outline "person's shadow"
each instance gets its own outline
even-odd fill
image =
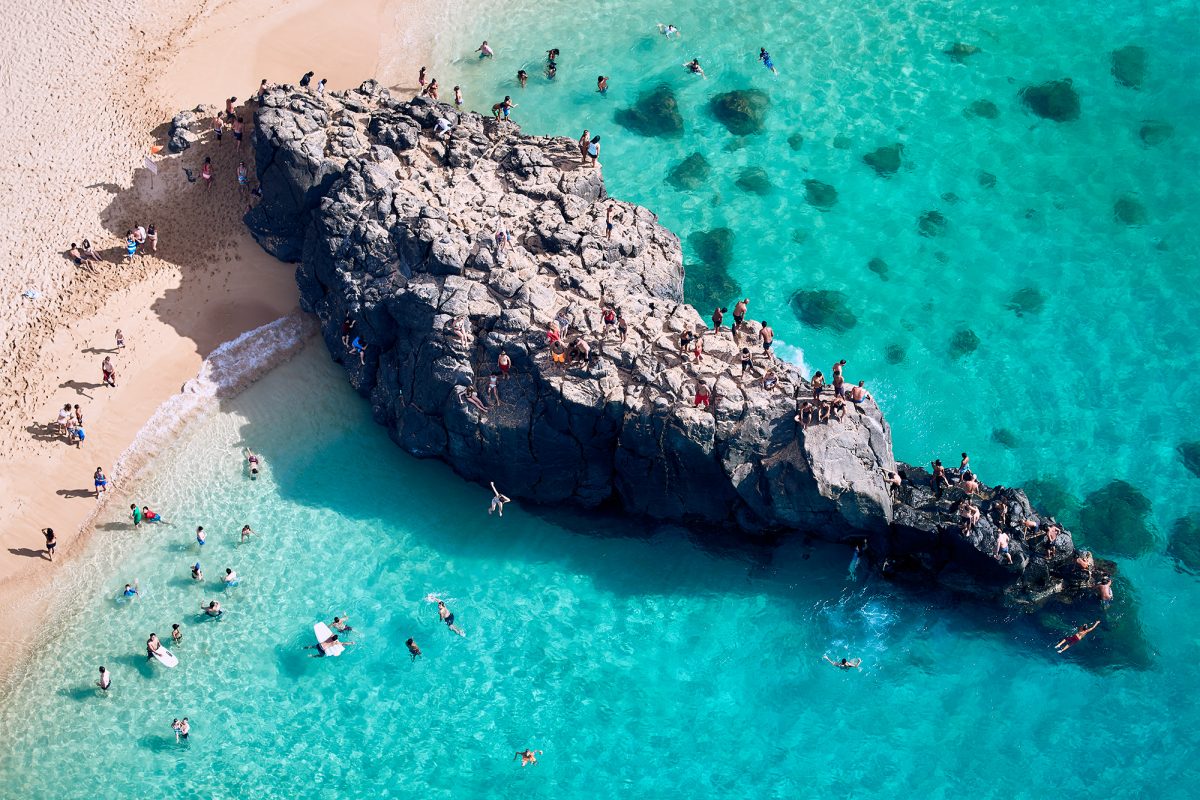
[[[94,490],[90,489],[61,489],[56,491],[56,494],[65,498],[91,498],[95,496]]]
[[[81,350],[80,352],[84,354],[96,355],[103,354],[113,354],[119,352],[119,349],[115,347],[111,348],[102,348],[93,346]],[[94,386],[98,386],[101,384],[97,384]]]
[[[40,559],[43,560],[50,560],[48,551],[44,549],[35,550],[30,548],[8,548],[9,552],[14,555]]]
[[[54,441],[62,438],[55,424],[51,423],[33,423],[25,427],[26,432],[30,434],[31,438],[40,441]]]
[[[74,389],[80,395],[90,399],[94,399],[85,390],[98,388],[104,384],[100,383],[83,382],[74,380],[69,380],[60,384],[60,388],[67,388]]]

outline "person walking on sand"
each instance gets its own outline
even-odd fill
[[[206,189],[211,188],[213,176],[213,171],[211,161],[211,157],[205,157],[201,170],[201,176],[205,183]]]
[[[157,253],[158,234],[156,225],[152,224],[147,228],[146,238],[149,245],[149,249],[151,253]]]
[[[586,165],[588,158],[588,147],[590,143],[590,130],[584,129],[582,134],[578,141],[578,147],[581,159],[581,165]]]
[[[488,41],[484,40],[480,46],[476,50],[480,55],[480,59],[494,57],[494,51],[489,45]]]
[[[125,257],[127,261],[132,260],[137,254],[137,250],[138,244],[132,230],[128,230],[126,236],[126,250]]]
[[[494,495],[490,502],[488,513],[490,516],[495,511],[501,518],[503,515],[503,508],[506,503],[511,502],[511,499],[500,493],[493,482],[490,482],[490,485],[493,490]]]
[[[125,348],[126,344],[124,335],[121,329],[117,328],[115,332],[115,343],[116,349],[120,350]]]
[[[244,161],[240,161],[236,173],[239,195],[245,195],[248,189],[248,171]]]
[[[1059,641],[1055,646],[1056,652],[1061,654],[1080,641],[1097,628],[1101,624],[1099,619],[1089,626],[1085,625],[1080,625],[1075,632]]]
[[[94,484],[97,500],[107,491],[108,480],[101,467],[97,467],[94,473]]]
[[[465,638],[465,634],[455,623],[455,615],[450,611],[442,600],[438,598],[437,602],[439,617],[444,624],[452,631]]]
[[[112,362],[110,356],[105,356],[102,362],[102,383],[112,388],[116,388],[116,378],[115,367]]]
[[[57,546],[57,540],[53,528],[45,528],[41,530],[45,540],[45,545],[49,561],[53,562],[54,558],[54,551]]]

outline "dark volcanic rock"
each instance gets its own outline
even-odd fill
[[[1015,449],[1019,443],[1016,434],[1012,431],[1006,428],[993,428],[991,436],[993,442],[1007,449]]]
[[[964,328],[956,331],[951,338],[949,348],[949,353],[952,358],[960,358],[975,352],[980,344],[980,339],[972,330]]]
[[[1077,524],[1081,503],[1077,497],[1069,492],[1062,480],[1054,477],[1041,477],[1024,483],[1024,490],[1037,509],[1071,527]]]
[[[982,51],[976,46],[960,42],[956,42],[942,52],[948,56],[950,60],[956,63],[962,63],[968,57]]]
[[[803,148],[804,139],[803,135],[799,133],[793,133],[788,136],[787,142],[791,150],[795,151],[799,151]]]
[[[1020,91],[1020,97],[1027,107],[1036,115],[1059,122],[1071,121],[1079,118],[1081,105],[1078,92],[1074,89],[1070,78],[1045,83],[1035,86],[1028,86]]]
[[[987,189],[995,188],[997,181],[997,177],[992,173],[984,171],[980,171],[978,175],[978,181],[980,186]]]
[[[943,235],[948,225],[948,221],[945,216],[936,210],[930,210],[921,215],[918,221],[918,231],[922,236],[931,238]]]
[[[1127,482],[1119,479],[1088,495],[1080,513],[1080,529],[1088,544],[1113,554],[1131,557],[1136,557],[1154,548],[1154,536],[1146,519],[1152,507],[1150,501],[1138,489]]]
[[[640,135],[650,137],[673,137],[681,134],[684,127],[683,118],[678,108],[678,104],[671,87],[664,83],[640,94],[634,106],[616,111],[613,117],[618,124]]]
[[[999,115],[999,107],[993,102],[986,99],[981,99],[975,101],[968,106],[965,113],[969,117],[978,117],[991,120],[997,119]]]
[[[1119,84],[1130,88],[1139,89],[1144,81],[1146,69],[1147,55],[1145,49],[1136,45],[1128,45],[1111,52],[1111,73]]]
[[[1151,147],[1156,146],[1169,139],[1173,136],[1174,130],[1173,126],[1167,122],[1156,120],[1144,120],[1139,130],[1139,137],[1144,144]]]
[[[710,310],[719,306],[730,306],[736,301],[730,299],[743,297],[741,287],[725,267],[706,263],[698,263],[685,266],[686,281],[685,290],[685,300],[697,309]]]
[[[1167,553],[1183,566],[1193,573],[1200,573],[1200,514],[1191,514],[1178,520],[1174,523],[1167,547]]]
[[[882,259],[877,257],[871,259],[868,263],[869,270],[877,275],[884,281],[889,280],[889,265]]]
[[[760,167],[748,167],[741,172],[734,183],[743,191],[761,196],[767,196],[774,190],[766,170]]]
[[[1200,477],[1200,441],[1181,442],[1177,447],[1176,450],[1184,466],[1196,477]]]
[[[791,306],[798,319],[806,325],[818,329],[828,328],[840,333],[849,332],[857,323],[857,319],[849,307],[847,294],[836,290],[809,290],[796,292],[791,299]]]
[[[822,211],[829,211],[838,201],[838,195],[835,187],[816,180],[809,179],[804,181],[806,197],[807,202]]]
[[[899,143],[881,147],[863,156],[863,161],[874,170],[881,177],[888,178],[895,174],[900,168],[902,161],[903,145]]]
[[[1115,201],[1113,208],[1114,219],[1126,225],[1135,227],[1144,225],[1147,219],[1145,209],[1141,202],[1135,197],[1131,195],[1124,195]]]
[[[1043,310],[1046,298],[1044,293],[1034,287],[1025,287],[1013,292],[1006,304],[1006,309],[1012,311],[1019,317],[1028,314],[1037,314]]]
[[[710,100],[709,108],[712,115],[736,136],[744,136],[759,133],[763,128],[765,116],[770,106],[769,98],[764,92],[753,89],[747,89],[723,93]]]
[[[418,457],[441,459],[467,479],[540,503],[619,507],[637,516],[695,525],[697,531],[815,535],[834,540],[869,538],[875,563],[889,579],[921,578],[1026,610],[1057,597],[1065,602],[1084,597],[1065,577],[1075,544],[1067,533],[1049,555],[1013,540],[1014,565],[1000,564],[992,557],[997,534],[992,505],[1003,497],[1014,521],[1034,516],[1022,492],[984,488],[978,528],[961,533],[952,490],[935,499],[923,471],[896,465],[888,425],[871,399],[842,420],[797,431],[793,397],[811,393],[811,383],[784,362],[774,364],[782,391],[768,392],[734,374],[738,345],[729,335],[706,335],[704,362],[678,357],[679,335],[706,325],[693,306],[685,305],[681,243],[646,209],[608,197],[600,171],[580,166],[576,142],[568,138],[523,136],[518,128],[422,98],[400,102],[370,81],[355,91],[328,93],[322,100],[286,86],[268,93],[257,113],[253,141],[263,200],[245,219],[261,245],[280,257],[297,260],[301,307],[319,319],[326,346],[395,443]],[[697,233],[690,243],[705,261],[690,268],[707,307],[737,297],[725,271],[732,258],[733,233],[719,229]],[[856,321],[840,291],[797,292],[792,307],[807,324],[848,331]],[[503,402],[482,416],[459,396],[469,385],[484,390],[501,348],[513,359],[512,378],[499,386]],[[550,357],[547,329],[558,318],[569,343],[589,342],[591,355],[563,366]],[[607,331],[599,309],[613,303],[628,324],[627,342]],[[340,329],[350,321],[367,346],[363,360],[346,353]],[[699,382],[713,391],[713,408],[694,408],[689,398]],[[897,468],[912,472],[895,498],[883,477]],[[457,120],[449,136],[435,137],[433,124],[450,114]],[[607,209],[617,210],[613,235],[604,235]],[[508,244],[496,246],[496,229],[509,231]],[[752,339],[758,323],[746,321]]]
[[[688,191],[702,188],[708,184],[711,174],[711,164],[701,153],[697,152],[692,154],[671,169],[667,178],[667,182],[677,189]]]
[[[896,365],[902,363],[906,357],[906,350],[901,344],[889,344],[885,350],[885,359],[889,364]]]
[[[688,238],[688,242],[699,258],[707,265],[724,268],[732,263],[735,234],[731,228],[722,227],[706,231],[701,231],[691,234]]]

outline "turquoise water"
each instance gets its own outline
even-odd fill
[[[1174,518],[1193,511],[1195,483],[1173,453],[1178,441],[1200,438],[1185,403],[1200,387],[1191,352],[1198,332],[1194,168],[1200,160],[1196,5],[813,4],[757,10],[721,0],[698,9],[680,3],[580,6],[551,2],[468,20],[451,34],[466,53],[486,36],[497,50],[495,62],[448,58],[430,72],[482,110],[508,92],[527,131],[576,135],[584,125],[601,135],[609,191],[653,207],[680,236],[724,226],[736,229],[729,277],[813,370],[844,356],[889,412],[899,456],[915,461],[967,451],[985,479],[1007,483],[1047,477],[1077,498],[1121,477],[1148,496],[1158,548],[1121,564],[1141,604],[1119,612],[1139,621],[1145,645],[1101,631],[1066,657],[1052,655],[1056,632],[939,594],[913,594],[885,583],[848,581],[846,551],[792,541],[772,550],[697,543],[685,532],[511,505],[502,521],[486,515],[488,492],[395,449],[316,347],[185,431],[132,492],[175,524],[130,531],[114,502],[82,563],[62,569],[59,612],[33,659],[0,699],[0,797],[121,797],[149,789],[180,797],[665,798],[886,797],[1195,796],[1200,640],[1191,617],[1200,585],[1158,552]],[[662,81],[673,86],[685,124],[678,138],[643,138],[616,125],[613,114]],[[736,140],[704,110],[713,93],[752,86],[770,94],[766,132]],[[1083,101],[1078,122],[1038,121],[1019,106],[1020,86],[1070,76]],[[801,324],[788,301],[795,290],[841,290],[856,324],[838,330]],[[356,642],[341,659],[309,659],[312,622],[349,613]],[[1106,53],[1131,42],[1148,48],[1150,69],[1140,92],[1113,82]],[[144,662],[142,644],[151,629],[163,636],[176,621],[186,630],[175,671]],[[680,192],[663,182],[672,166],[695,151],[712,163],[710,187]],[[906,146],[901,171],[885,180],[860,161],[863,154],[896,141]],[[803,179],[836,185],[839,203],[824,213],[804,202]],[[735,180],[750,165],[766,168],[774,188],[766,197],[742,192]],[[1146,209],[1139,228],[1114,222],[1113,202],[1133,192]],[[266,455],[267,470],[251,483],[236,454],[242,441]],[[1175,135],[1152,148],[1137,135],[1144,118],[1170,121]],[[1019,317],[1005,306],[1019,289],[1037,288],[1044,305]],[[429,594],[447,597],[466,638],[439,625]],[[931,209],[949,220],[942,237],[920,237],[916,220]],[[863,670],[845,675],[820,661],[822,653],[863,657]],[[540,77],[541,54],[551,46],[563,49],[555,84]],[[974,353],[951,356],[950,338],[967,327],[980,339]],[[940,53],[956,39],[983,48],[960,65]],[[133,605],[115,603],[117,588],[136,577],[147,596]],[[995,120],[963,116],[963,107],[986,97],[998,106]],[[217,597],[229,611],[219,623],[198,618],[199,603]],[[109,696],[89,687],[101,662],[115,673]],[[654,22],[675,22],[685,38],[669,43],[653,33]],[[192,740],[176,746],[169,722],[188,715]],[[782,73],[775,78],[753,60],[767,45]],[[213,584],[229,565],[243,582],[226,593]],[[696,55],[710,75],[700,82],[678,65]],[[523,770],[511,755],[527,746],[545,753]],[[236,532],[248,521],[263,535],[239,547]],[[713,267],[692,266],[693,286],[715,280]],[[201,587],[186,576],[198,556],[209,578]],[[612,75],[608,98],[592,92],[597,73]],[[191,538],[198,523],[211,533],[202,556]],[[425,655],[411,663],[402,642],[412,635]],[[887,281],[867,266],[873,257],[887,261]],[[512,77],[523,65],[532,75],[523,92]],[[996,175],[994,189],[979,185],[980,170]]]

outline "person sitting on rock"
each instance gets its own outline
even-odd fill
[[[1089,626],[1085,625],[1080,625],[1074,633],[1062,639],[1055,646],[1056,652],[1061,654],[1072,646],[1080,641],[1099,626],[1100,621],[1098,620]]]
[[[806,399],[793,419],[801,424],[802,429],[806,429],[812,420],[813,406],[811,402]]]
[[[554,365],[561,365],[565,367],[567,356],[567,351],[561,341],[557,340],[551,344],[551,363]]]
[[[690,347],[693,341],[696,337],[694,333],[690,330],[686,330],[680,335],[679,348],[681,353],[686,353]]]
[[[818,410],[818,423],[827,423],[830,416],[830,406],[829,402],[823,400],[819,401]]]
[[[848,394],[851,402],[858,406],[867,400],[871,399],[871,395],[864,388],[865,381],[859,381],[857,385],[851,388]]]
[[[979,494],[980,490],[980,483],[968,472],[969,477],[960,482],[960,486],[967,495],[971,496]]]
[[[466,317],[460,316],[454,319],[451,324],[451,330],[457,337],[460,344],[464,347],[468,347],[470,343],[468,331],[468,323]]]
[[[840,397],[835,396],[833,400],[830,402],[831,410],[831,415],[839,421],[845,420],[845,401]]]
[[[900,473],[893,471],[888,471],[886,474],[889,492],[894,500],[898,501],[900,498],[900,491],[902,484],[902,479]]]
[[[768,369],[762,379],[762,387],[764,390],[771,391],[778,385],[778,379],[773,370]]]
[[[1075,560],[1075,564],[1082,574],[1088,581],[1092,581],[1092,572],[1094,565],[1093,557],[1090,551],[1081,551],[1077,556]]]
[[[578,361],[582,362],[586,365],[590,364],[590,345],[582,337],[575,340],[570,349],[569,354],[569,359],[571,363]]]
[[[742,347],[740,355],[741,374],[743,377],[748,369],[752,368],[753,362],[753,358],[749,348]]]
[[[612,305],[608,304],[601,307],[602,320],[604,325],[605,337],[607,337],[610,332],[615,330],[617,323],[617,314]]]
[[[710,408],[710,394],[707,386],[704,382],[700,382],[696,385],[693,408],[702,406],[706,409]]]
[[[478,409],[481,413],[486,414],[488,408],[480,399],[474,386],[472,385],[455,385],[454,390],[461,406],[469,403]]]
[[[1056,542],[1058,537],[1062,530],[1051,517],[1050,523],[1047,528],[1045,533],[1047,542],[1047,553],[1046,558],[1049,559],[1053,557],[1056,547]]]

